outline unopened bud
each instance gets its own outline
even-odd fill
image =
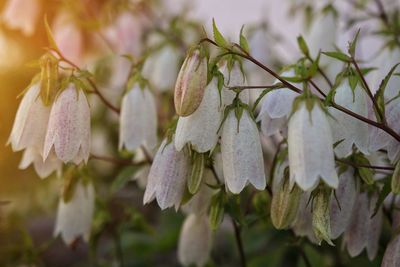
[[[324,240],[330,245],[334,246],[331,240],[330,214],[330,202],[331,190],[326,188],[322,188],[318,190],[313,200],[313,211],[312,224],[314,233],[317,240],[319,244]]]
[[[396,165],[392,176],[391,183],[391,189],[394,194],[400,194],[400,160]]]
[[[175,93],[174,98],[176,113],[180,116],[186,117],[190,115],[197,110],[202,100],[207,82],[207,62],[206,58],[201,56],[200,50],[195,50],[188,55],[185,60],[182,66],[177,79],[175,87]]]
[[[290,227],[293,223],[295,221],[299,206],[302,191],[296,184],[291,188],[289,180],[286,178],[282,183],[278,189],[274,194],[272,198],[271,209],[271,217],[272,223],[276,229],[285,229]]]
[[[49,54],[45,54],[40,60],[41,73],[40,78],[40,95],[43,102],[45,106],[50,105],[51,101],[56,94],[57,90],[58,78],[58,61],[53,55]]]

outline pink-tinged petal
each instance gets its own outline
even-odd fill
[[[81,29],[76,24],[72,15],[65,12],[61,12],[56,18],[52,28],[53,35],[59,49],[66,58],[70,60],[74,63],[80,66],[82,64],[83,56],[83,37]]]
[[[20,143],[31,109],[39,95],[40,89],[38,84],[35,84],[29,88],[25,94],[19,106],[14,122],[10,136],[7,144],[11,144],[13,151],[18,151],[23,149],[26,147],[21,147]]]
[[[233,111],[229,113],[227,118],[224,123],[221,138],[221,149],[223,165],[223,171],[227,190],[235,194],[240,193],[249,181],[257,190],[263,190],[266,185],[266,181],[264,169],[264,163],[259,133],[255,123],[249,116],[248,111],[244,110],[238,126],[238,122]]]
[[[186,179],[190,169],[188,156],[182,151],[180,152],[176,151],[173,143],[167,144],[165,139],[157,152],[151,167],[144,197],[144,204],[148,203],[155,197],[161,209],[165,209],[174,206],[178,208],[181,202],[186,183]]]
[[[379,239],[381,234],[383,218],[383,212],[381,206],[375,216],[371,218],[371,217],[374,213],[374,212],[378,198],[378,194],[374,194],[371,198],[370,200],[369,209],[369,225],[366,248],[368,257],[371,261],[375,258],[378,252],[379,246]],[[365,219],[368,220],[368,218]]]
[[[44,148],[44,159],[46,159],[53,146],[56,154],[59,159],[66,163],[72,161],[77,161],[76,156],[82,160],[88,160],[90,149],[90,111],[86,97],[82,91],[77,91],[72,85],[62,92],[60,94],[54,103],[51,110]],[[80,155],[79,153],[81,148],[82,150]]]
[[[338,238],[347,228],[350,222],[353,212],[353,208],[356,200],[357,194],[357,190],[356,183],[354,175],[354,168],[350,168],[340,175],[339,180],[339,185],[335,192],[336,195],[337,196],[331,199],[330,211],[331,229],[331,235],[332,239]]]
[[[400,235],[396,235],[390,242],[387,246],[383,258],[382,262],[381,267],[396,267],[400,266]]]
[[[30,36],[34,33],[35,29],[36,23],[39,17],[40,8],[40,4],[39,0],[8,0],[5,5],[2,15],[2,19],[9,28],[14,29],[20,29],[26,36]]]
[[[348,227],[344,235],[344,242],[346,245],[348,252],[351,257],[354,257],[360,254],[366,246],[369,233],[369,224],[367,220],[369,220],[369,203],[368,194],[364,192],[358,195],[355,206],[356,207],[353,212],[352,218]]]

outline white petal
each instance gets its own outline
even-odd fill
[[[212,234],[208,218],[205,216],[197,216],[193,214],[187,217],[182,227],[179,240],[178,247],[178,256],[179,262],[185,266],[189,266],[193,264],[199,267],[204,266],[207,262],[211,249],[211,240]]]
[[[157,141],[156,133],[157,129],[157,118],[155,105],[153,97],[147,89],[143,90],[136,86],[125,95],[122,102],[120,120],[120,135],[119,146],[120,150],[124,146],[129,150],[133,151],[137,149],[142,145],[145,145],[150,148],[154,148]]]
[[[47,177],[51,174],[56,171],[58,176],[62,175],[61,174],[62,167],[62,163],[52,152],[49,156],[44,162],[41,155],[41,151],[34,148],[28,148],[24,151],[22,159],[19,165],[19,169],[25,169],[29,167],[33,162],[35,170],[39,177],[43,179]]]
[[[353,144],[364,154],[369,154],[368,148],[369,144],[369,126],[365,123],[331,107],[329,111],[335,120],[331,119],[332,131],[334,143],[344,139],[335,149],[336,154],[340,157],[345,157],[351,153]],[[365,92],[358,83],[354,91],[354,95],[347,80],[337,88],[335,96],[335,102],[340,105],[356,113],[365,117],[368,117],[368,109],[367,96]]]
[[[176,148],[179,152],[187,143],[191,143],[193,147],[197,152],[202,153],[212,150],[216,145],[218,140],[218,136],[217,132],[221,122],[222,116],[220,105],[220,100],[216,81],[214,78],[206,88],[204,96],[200,105],[196,111],[192,115],[185,117],[180,117],[176,128],[175,145]]]
[[[82,236],[85,241],[89,241],[90,232],[94,210],[95,191],[92,184],[85,185],[81,182],[78,182],[75,187],[73,194],[70,200],[66,202],[61,198],[59,203],[56,224],[54,234],[55,237],[61,234],[62,238],[66,244],[70,245],[78,238]]]
[[[18,151],[24,149],[24,147],[21,147],[19,143],[22,137],[28,117],[29,117],[30,111],[35,101],[39,95],[40,89],[38,83],[29,88],[23,97],[18,109],[14,122],[13,126],[8,142],[11,144],[13,151]]]
[[[228,190],[233,193],[236,194],[240,193],[248,182],[252,183],[254,187],[260,190],[264,189],[266,185],[266,180],[264,170],[264,164],[262,151],[261,147],[260,138],[256,124],[250,117],[247,111],[244,110],[238,127],[238,123],[234,112],[230,112],[223,126],[221,141],[221,149],[223,165],[223,171],[226,185]]]
[[[369,222],[367,240],[366,248],[367,250],[368,257],[371,261],[376,257],[379,247],[379,239],[381,234],[383,218],[383,212],[381,206],[375,216],[371,218],[374,212],[378,198],[377,194],[375,194],[371,197],[369,205],[369,218],[365,218]]]
[[[290,168],[290,177],[291,181],[296,181],[300,188],[305,191],[312,189],[318,184],[320,178],[331,187],[337,188],[338,184],[338,179],[335,167],[333,148],[333,144],[330,127],[326,116],[319,105],[315,104],[311,112],[308,111],[304,103],[300,103],[298,110],[292,116],[289,122],[288,129],[289,162]]]
[[[396,235],[390,242],[387,246],[385,253],[383,258],[381,267],[395,267],[400,266],[400,235]]]
[[[223,107],[231,104],[234,99],[236,95],[236,93],[231,90],[230,91],[227,87],[233,86],[243,86],[247,85],[245,76],[243,75],[241,71],[238,63],[235,63],[230,73],[226,64],[220,69],[221,72],[224,76],[224,84],[227,86],[226,88],[225,85],[222,89],[221,95]],[[244,90],[244,91],[240,93],[240,97],[241,101],[245,103],[249,103],[250,96],[248,90]]]

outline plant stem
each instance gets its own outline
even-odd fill
[[[104,96],[100,91],[95,83],[91,78],[87,77],[86,78],[87,80],[92,87],[94,91],[94,93],[98,95],[100,99],[107,107],[113,111],[118,114],[120,113],[120,110],[116,107],[111,104]],[[79,71],[81,71],[80,67],[68,59],[64,57],[64,56],[60,51],[54,50],[53,51],[57,53],[60,58],[61,61],[63,61],[68,64],[74,68]]]
[[[227,89],[232,90],[239,89],[237,90],[254,89],[277,89],[286,87],[281,84],[276,84],[274,85],[269,85],[251,86],[230,86],[226,87]]]
[[[241,229],[239,225],[235,222],[233,218],[231,218],[231,221],[234,228],[235,236],[236,241],[239,253],[241,265],[241,267],[246,267],[247,265],[246,259],[244,251],[242,239],[241,234]]]

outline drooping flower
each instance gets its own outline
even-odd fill
[[[50,108],[44,105],[40,96],[40,88],[39,84],[35,83],[26,92],[19,106],[8,142],[14,151],[19,151],[29,147],[38,149],[42,149],[46,132],[46,130],[50,112]]]
[[[45,140],[43,156],[45,161],[53,149],[53,147],[57,157],[64,162],[73,162],[77,165],[83,161],[88,162],[90,151],[90,109],[85,95],[82,90],[78,90],[71,84],[64,90],[58,96],[53,104],[51,111]]]
[[[63,240],[68,245],[72,245],[80,236],[87,242],[89,239],[94,210],[95,198],[95,193],[93,185],[91,183],[85,184],[81,181],[78,181],[73,190],[71,197],[67,201],[62,197],[59,203],[54,236],[58,236],[60,234]]]
[[[178,248],[178,258],[180,263],[185,266],[189,266],[192,264],[198,267],[202,267],[206,264],[210,254],[211,248],[211,242],[212,234],[211,229],[209,224],[209,220],[206,215],[202,215],[190,214],[186,219],[182,227],[179,239]]]
[[[176,80],[178,76],[180,59],[180,54],[178,50],[174,47],[170,45],[166,45],[160,49],[161,50],[156,51],[147,58],[143,67],[143,76],[147,78],[152,86],[157,90],[161,92],[171,91],[174,88]]]
[[[155,199],[162,210],[174,206],[177,210],[180,205],[186,184],[186,180],[190,170],[190,161],[184,151],[177,151],[174,146],[173,142],[167,144],[167,140],[164,140],[156,154],[152,165],[150,171],[144,196],[143,203],[146,204]]]
[[[5,5],[2,15],[2,19],[9,28],[14,29],[18,29],[22,31],[25,36],[30,36],[34,33],[37,21],[39,17],[40,7],[40,0],[8,0]]]
[[[150,91],[146,88],[142,89],[137,85],[134,85],[132,89],[125,94],[122,101],[120,119],[120,124],[119,149],[126,148],[131,151],[133,151],[139,148],[143,145],[151,150],[157,145],[157,112],[154,98]]]
[[[194,113],[186,117],[180,117],[176,128],[175,145],[176,149],[179,151],[188,143],[192,144],[193,149],[200,153],[203,153],[213,149],[216,145],[218,141],[218,129],[220,125],[222,117],[222,107],[221,109],[219,94],[216,81],[214,78],[206,88],[205,91],[204,96],[200,105]]]
[[[335,167],[332,136],[330,126],[326,115],[322,109],[319,103],[313,103],[311,111],[307,106],[305,101],[301,100],[296,110],[293,114],[289,121],[288,128],[288,137],[290,176],[291,182],[296,182],[299,187],[304,191],[312,189],[316,187],[321,179],[330,187],[337,188],[338,184],[338,178]],[[305,100],[308,101],[315,101],[313,100]]]
[[[223,172],[226,186],[229,191],[235,194],[239,194],[249,181],[256,189],[263,190],[266,185],[266,179],[264,169],[264,163],[259,133],[256,124],[250,116],[247,110],[243,110],[243,113],[239,123],[235,115],[235,112],[231,111],[224,122],[221,137],[221,148],[223,167]]]
[[[312,222],[313,216],[312,211],[312,207],[309,202],[310,198],[310,193],[312,192],[305,192],[301,197],[297,215],[293,225],[292,228],[296,236],[300,236],[302,237],[304,236],[308,238],[310,242],[317,244],[318,244],[318,241],[313,230]]]
[[[83,58],[83,35],[81,30],[76,23],[72,15],[65,11],[57,15],[53,24],[52,28],[53,36],[58,48],[67,59],[71,60],[74,64],[81,65]]]
[[[35,170],[39,177],[43,179],[51,175],[54,171],[58,175],[56,176],[61,177],[62,166],[62,162],[54,155],[54,152],[49,155],[45,161],[43,162],[42,151],[35,148],[30,147],[25,149],[23,156],[19,165],[19,169],[25,169],[29,167],[29,165],[33,164]]]
[[[175,108],[177,114],[184,117],[190,115],[197,110],[203,98],[204,92],[207,82],[207,61],[206,57],[202,57],[200,50],[197,49],[190,53],[186,58],[184,62],[178,75],[177,81],[176,81],[174,98]]]
[[[368,259],[373,260],[377,254],[379,246],[379,239],[381,231],[383,218],[382,208],[380,207],[377,213],[373,216],[376,204],[378,198],[376,194],[369,197],[367,192],[358,194],[355,207],[358,207],[353,210],[351,221],[344,235],[344,242],[351,257],[355,257],[358,255],[366,248]]]
[[[287,126],[287,121],[292,109],[293,102],[298,95],[297,93],[287,88],[280,88],[272,91],[266,94],[263,99],[260,112],[257,118],[257,121],[261,121],[261,129],[264,135],[269,136],[275,134]],[[286,77],[290,77],[294,76],[294,70],[290,69],[290,70],[282,72],[281,76]],[[274,84],[279,83],[278,79]],[[299,84],[294,84],[295,86],[299,86]]]
[[[329,108],[329,112],[335,118],[330,120],[332,127],[331,126],[334,143],[341,141],[335,148],[335,152],[338,157],[345,157],[352,153],[353,144],[364,154],[369,154],[368,148],[369,136],[369,131],[368,124],[354,118],[349,115],[334,108]],[[367,95],[359,83],[358,83],[353,92],[347,79],[336,89],[334,99],[336,103],[364,117],[368,117],[368,104]]]
[[[339,175],[339,183],[338,187],[335,192],[336,197],[331,199],[330,209],[331,231],[331,235],[332,239],[338,238],[347,228],[350,222],[357,195],[358,194],[354,174],[354,168],[349,168]]]
[[[319,189],[314,197],[312,207],[313,208],[312,215],[313,213],[312,222],[313,230],[319,246],[324,239],[328,244],[333,246],[331,239],[330,211],[329,206],[330,208],[330,203],[332,191],[326,188]]]

